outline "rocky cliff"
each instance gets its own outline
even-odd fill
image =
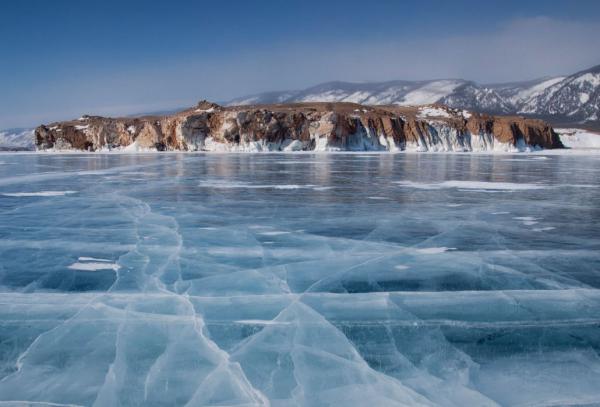
[[[509,116],[493,116],[454,109],[439,105],[412,107],[386,106],[367,106],[351,103],[303,103],[222,107],[202,100],[196,107],[168,116],[150,116],[134,118],[109,118],[85,115],[77,120],[39,126],[35,131],[37,149],[104,151],[118,149],[128,151],[151,150],[214,151],[351,151],[377,150],[398,151],[404,150],[425,151],[520,151],[531,148],[563,148],[558,136],[549,125],[542,121]]]

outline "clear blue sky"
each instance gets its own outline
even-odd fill
[[[547,0],[519,1],[242,1],[51,1],[17,0],[0,2],[0,128],[37,125],[42,122],[75,117],[83,113],[126,114],[188,105],[204,98],[219,101],[255,92],[303,87],[329,80],[367,81],[461,77],[482,82],[521,80],[542,76],[568,73],[600,63],[600,0],[552,1]]]

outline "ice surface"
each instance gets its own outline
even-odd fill
[[[231,155],[190,154],[140,155],[5,155],[0,171],[0,405],[47,405],[110,406],[151,405],[304,406],[339,405],[366,406],[431,405],[454,406],[592,405],[600,403],[600,161],[597,156],[532,156],[315,154]],[[77,193],[52,195],[48,191]]]

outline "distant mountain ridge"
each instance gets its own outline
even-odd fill
[[[18,128],[14,129],[0,130],[0,151],[29,151],[35,149],[34,133],[34,129]]]
[[[494,114],[518,114],[539,117],[562,123],[581,123],[600,122],[600,65],[568,76],[546,77],[530,81],[482,85],[475,82],[462,79],[450,79],[415,81],[398,80],[394,81],[367,83],[356,83],[336,81],[324,83],[301,90],[266,92],[229,100],[228,105],[270,104],[275,103],[308,102],[350,102],[371,105],[420,105],[437,103],[446,105],[450,107]]]
[[[366,105],[398,105],[402,106],[436,104],[443,104],[453,108],[498,115],[514,114],[543,119],[561,127],[577,126],[600,131],[600,64],[593,67],[568,76],[546,77],[534,80],[518,82],[489,84],[482,85],[475,82],[462,79],[445,79],[414,81],[399,80],[370,83],[357,83],[337,81],[324,83],[300,90],[265,92],[234,99],[224,103],[229,106],[302,102],[351,102]],[[32,129],[0,130],[0,150],[33,150],[35,146]],[[141,114],[132,116],[156,115],[163,116],[172,114],[184,108]]]

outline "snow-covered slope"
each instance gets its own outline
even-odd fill
[[[564,75],[557,77],[545,77],[531,81],[511,83],[494,85],[490,85],[501,97],[513,106],[518,108],[541,94],[549,87],[565,79]]]
[[[421,81],[397,81],[370,83],[329,82],[301,90],[291,91],[269,92],[231,100],[227,105],[269,104],[274,103],[307,102],[351,102],[369,105],[388,105],[393,104],[405,106],[439,103],[455,108],[495,114],[519,114],[539,116],[561,122],[579,123],[600,122],[600,65],[570,76],[547,77],[525,82],[483,85],[460,79],[452,79]]]
[[[581,129],[557,128],[555,130],[559,135],[561,141],[566,147],[574,149],[600,149],[600,134]]]
[[[384,105],[395,104],[405,106],[423,105],[437,103],[442,103],[451,107],[466,108],[477,111],[484,111],[492,113],[509,113],[511,109],[493,89],[479,86],[473,82],[457,79],[427,81],[396,81],[376,83],[329,82],[298,91],[291,91],[271,92],[247,96],[229,101],[227,105],[239,105],[302,102],[348,102],[371,105]]]
[[[580,122],[596,121],[600,120],[600,65],[590,69],[576,73],[557,82],[546,88],[541,92],[531,97],[520,106],[519,112],[541,115],[556,116],[562,116]]]
[[[455,89],[453,92],[441,98],[437,102],[456,108],[488,113],[503,114],[511,113],[513,109],[511,104],[503,98],[493,89],[489,87],[483,87],[478,85],[473,82],[468,82]]]
[[[9,129],[0,131],[0,151],[31,150],[35,150],[34,133],[34,129]]]

